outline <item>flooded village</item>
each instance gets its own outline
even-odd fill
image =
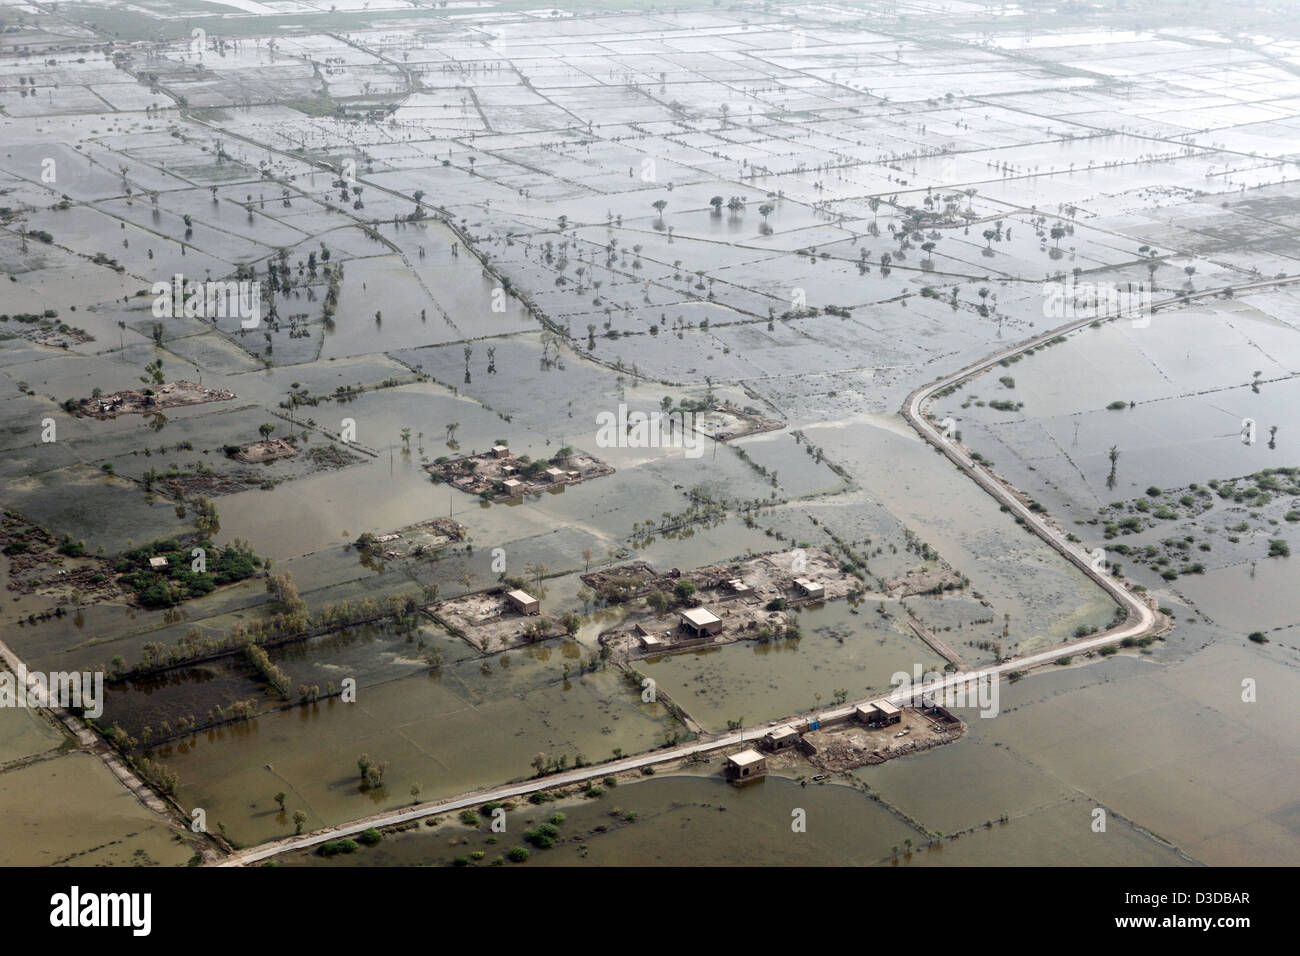
[[[1300,548],[1300,26],[1265,3],[1240,30],[1222,10],[1143,0],[1114,9],[974,2],[597,4],[552,8],[511,1],[292,3],[0,3],[0,582],[0,654],[5,674],[99,675],[103,698],[0,707],[0,811],[30,838],[0,848],[6,864],[302,866],[803,865],[1294,865],[1300,858],[1299,762]]]

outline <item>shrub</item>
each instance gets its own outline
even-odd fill
[[[329,857],[343,853],[354,853],[358,846],[357,842],[350,839],[341,839],[343,840],[331,841],[321,844],[317,851],[319,855]]]
[[[529,858],[530,854],[528,849],[522,846],[515,846],[508,852],[507,857],[511,862],[516,863],[526,862]]]

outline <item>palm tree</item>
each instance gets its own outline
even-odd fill
[[[1120,454],[1116,446],[1112,445],[1108,452],[1108,456],[1111,468],[1107,481],[1107,487],[1113,489],[1116,482],[1116,474],[1115,476],[1117,462]]]

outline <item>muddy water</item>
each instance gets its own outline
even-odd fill
[[[740,789],[719,779],[715,763],[707,775],[683,774],[618,785],[597,799],[568,800],[537,806],[523,802],[507,814],[507,832],[494,838],[486,825],[474,830],[453,817],[438,826],[392,835],[375,847],[327,860],[309,853],[294,854],[276,862],[292,865],[444,865],[482,850],[480,865],[492,864],[513,845],[526,845],[522,834],[558,811],[564,814],[559,843],[547,850],[533,850],[527,865],[652,865],[675,866],[726,865],[867,865],[888,859],[892,849],[916,832],[856,789],[818,784],[803,786],[792,780],[773,776]],[[805,811],[806,832],[792,830],[795,810]]]
[[[96,757],[82,753],[71,753],[0,773],[0,806],[10,838],[0,844],[0,866],[66,865],[85,866],[182,865],[194,852],[151,812],[139,803]]]
[[[835,778],[854,785],[800,783],[776,775],[738,791],[721,780],[716,762],[680,775],[623,783],[597,800],[573,800],[537,807],[522,803],[508,815],[508,834],[493,839],[485,825],[473,831],[455,819],[388,837],[379,846],[328,861],[303,853],[282,862],[325,865],[446,864],[482,851],[481,866],[493,863],[529,829],[558,809],[565,814],[559,843],[551,850],[533,851],[528,865],[555,863],[716,865],[731,864],[893,865],[896,846],[899,865],[1157,865],[1281,863],[1300,850],[1293,780],[1300,753],[1287,729],[1297,719],[1295,699],[1284,695],[1243,706],[1237,682],[1222,675],[1250,672],[1263,687],[1286,686],[1291,669],[1250,647],[1213,644],[1198,650],[1160,647],[1153,658],[1127,654],[1093,666],[1057,668],[1001,688],[1000,715],[986,719],[966,710],[967,735],[953,744]],[[807,811],[808,832],[795,835],[789,825],[795,807]],[[1263,759],[1276,767],[1266,775],[1245,770]],[[801,764],[784,772],[811,776],[815,771]],[[1103,810],[1105,830],[1092,825]]]
[[[845,690],[850,700],[889,690],[891,674],[901,671],[910,674],[918,664],[924,672],[942,669],[944,660],[895,623],[885,623],[864,603],[855,615],[847,602],[834,602],[800,611],[795,618],[802,630],[802,637],[765,643],[743,642],[712,650],[645,659],[636,664],[637,669],[654,679],[668,695],[710,731],[727,730],[727,722],[734,719],[749,725],[832,705],[837,690]]]
[[[662,704],[643,704],[612,670],[564,679],[564,668],[575,666],[578,649],[547,645],[493,659],[489,664],[472,661],[360,688],[354,704],[336,700],[269,714],[233,728],[201,733],[158,754],[180,775],[179,800],[186,806],[202,806],[243,844],[285,835],[292,829],[271,799],[277,791],[289,792],[288,813],[300,808],[309,814],[308,829],[412,803],[411,785],[420,784],[420,799],[434,799],[533,774],[530,763],[539,752],[551,758],[584,756],[588,760],[608,758],[616,746],[631,754],[661,745],[667,724]],[[362,790],[355,761],[363,753],[388,764],[381,788]]]
[[[1023,651],[1054,642],[1069,634],[1065,623],[1088,622],[1097,626],[1109,620],[1111,611],[1102,591],[1034,535],[1014,523],[982,489],[959,474],[951,463],[918,439],[868,421],[841,423],[837,428],[807,428],[810,439],[850,467],[868,493],[954,566],[970,576],[971,590],[985,596],[998,616],[1010,614],[1010,642]]]

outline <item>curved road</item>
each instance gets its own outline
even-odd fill
[[[986,680],[1116,644],[1127,638],[1145,636],[1160,629],[1162,619],[1140,596],[1105,572],[1093,569],[1090,555],[1070,542],[1043,516],[1031,511],[1000,479],[969,456],[925,417],[924,406],[940,391],[992,368],[1004,359],[1043,345],[1049,340],[1092,324],[1097,318],[1090,315],[1001,350],[909,394],[901,413],[926,441],[940,450],[959,468],[1049,545],[1115,598],[1128,613],[1124,623],[1100,634],[1004,661],[987,668],[942,676],[918,688],[902,687],[885,696],[865,699],[821,711],[818,716],[824,722],[851,716],[858,705],[884,699],[900,704],[910,702],[921,693],[930,696],[980,680]],[[244,849],[220,861],[219,866],[251,865],[285,852],[308,848],[330,840],[353,836],[370,827],[386,827],[527,795],[535,791],[573,785],[598,777],[677,760],[754,741],[774,726],[806,720],[807,716],[795,716],[786,721],[774,721],[721,735],[706,735],[689,744],[661,750],[508,785],[479,790],[442,801],[418,805]],[[1222,294],[1222,288],[1164,300],[1154,305],[1153,309]],[[1232,287],[1240,292],[1300,281],[1300,275]]]

